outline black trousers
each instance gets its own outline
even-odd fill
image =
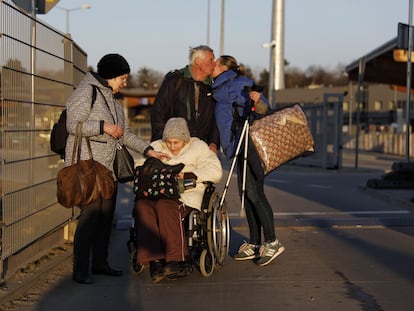
[[[113,219],[116,205],[117,189],[117,184],[116,182],[114,194],[111,199],[107,200],[100,199],[89,205],[79,207],[81,210],[78,220],[78,222],[74,238],[74,259],[73,272],[83,275],[89,275],[90,265],[92,262],[92,266],[97,268],[102,267],[108,264],[108,252],[109,244],[112,228]]]
[[[250,243],[260,245],[262,230],[265,242],[273,242],[276,238],[273,211],[264,191],[264,180],[265,176],[261,167],[256,151],[249,150],[248,156],[245,185],[245,209],[250,235]],[[237,158],[238,186],[239,194],[242,195],[243,167],[244,163],[243,159],[244,157],[242,152]]]

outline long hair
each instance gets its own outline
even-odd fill
[[[239,65],[237,61],[233,56],[227,55],[223,55],[219,57],[219,60],[222,65],[224,65],[231,70],[235,71],[237,74],[238,75],[244,75],[245,71],[245,69],[243,65]]]

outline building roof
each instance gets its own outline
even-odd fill
[[[125,88],[121,90],[121,94],[124,96],[133,97],[139,97],[137,98],[144,97],[155,97],[158,91],[158,87],[157,89],[153,89],[135,88]]]
[[[394,61],[394,50],[398,49],[397,37],[380,46],[369,53],[363,56],[359,59],[348,65],[345,69],[348,74],[350,80],[358,81],[359,65],[360,59],[365,59],[365,69],[363,79],[366,82],[390,84],[404,86],[407,84],[407,62]],[[411,71],[412,79],[413,81],[413,71]]]

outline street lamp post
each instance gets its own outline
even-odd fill
[[[284,78],[284,0],[273,0],[272,17],[272,26],[271,37],[272,41],[268,43],[263,44],[263,48],[270,48],[270,59],[269,82],[269,90],[268,97],[273,109],[276,105],[276,91],[285,87]]]
[[[225,0],[222,0],[221,5],[221,21],[220,38],[220,55],[223,55],[224,53],[224,35],[225,17]]]
[[[408,36],[407,67],[406,98],[406,159],[407,163],[410,162],[410,114],[411,92],[411,86],[412,66],[412,62],[411,55],[413,47],[413,35],[412,31],[413,9],[413,0],[409,0],[409,11]]]
[[[210,44],[210,0],[208,0],[207,7],[208,5],[207,10],[207,46],[211,45]]]
[[[91,5],[87,4],[85,4],[79,7],[69,9],[61,7],[62,6],[56,6],[56,8],[60,9],[66,12],[66,33],[69,34],[69,30],[70,16],[70,12],[78,10],[83,10],[90,9],[91,7]]]

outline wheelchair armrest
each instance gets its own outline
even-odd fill
[[[204,192],[201,208],[201,210],[208,208],[211,196],[215,191],[215,186],[213,182],[209,181],[202,182],[207,185],[207,186]]]

